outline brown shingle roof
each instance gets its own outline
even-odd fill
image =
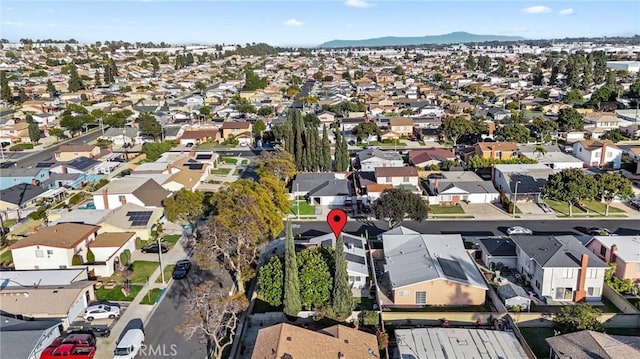
[[[161,186],[155,181],[150,179],[133,191],[132,194],[139,199],[148,207],[162,207],[162,201],[172,193]]]
[[[480,142],[476,144],[483,152],[487,151],[491,151],[493,146],[495,146],[495,150],[498,151],[515,151],[519,150],[519,149],[518,145],[514,142]]]
[[[391,118],[389,121],[390,126],[413,126],[414,123],[412,118],[406,117],[399,117],[395,118]]]
[[[441,148],[427,148],[429,149],[410,150],[408,155],[410,160],[415,164],[418,163],[422,163],[427,161],[434,160],[443,161],[449,159],[456,159],[455,154],[450,150],[445,149]]]
[[[219,133],[217,129],[201,129],[199,130],[192,130],[183,132],[182,136],[179,138],[184,139],[190,139],[199,140],[205,138],[211,137],[212,138],[217,138],[219,137]]]
[[[608,140],[600,140],[586,139],[588,140],[584,140],[580,141],[580,142],[584,148],[590,151],[593,150],[602,148],[606,143],[607,147],[618,148],[612,141]]]
[[[603,359],[626,358],[640,357],[640,337],[613,335],[595,332],[587,330],[547,338],[546,340],[550,347],[557,353],[563,356],[563,358],[582,359],[603,358]]]
[[[286,357],[285,354],[294,359],[298,358],[315,359],[339,358],[339,353],[347,359],[368,359],[379,358],[377,347],[377,340],[375,335],[359,331],[355,329],[340,325],[336,325],[316,332],[286,323],[282,323],[259,330],[251,359],[280,359]]]
[[[57,151],[56,150],[57,153],[68,152],[90,152],[96,147],[93,145],[83,145],[79,144],[75,145],[74,144],[70,145],[61,145]]]
[[[251,124],[249,122],[245,121],[225,121],[227,122],[223,122],[222,128],[225,129],[249,129]]]
[[[367,189],[367,193],[380,193],[385,189],[392,189],[394,185],[388,184],[384,184],[370,183],[372,184],[367,184],[366,189]]]
[[[404,177],[408,176],[409,177],[413,176],[417,177],[418,173],[415,167],[404,166],[406,167],[376,167],[375,172],[376,178],[381,177]]]
[[[134,236],[137,234],[134,232],[117,232],[113,233],[103,233],[98,235],[95,240],[90,243],[87,247],[98,247],[119,248],[121,247]]]
[[[12,245],[10,249],[15,249],[38,245],[60,248],[73,248],[82,241],[98,230],[99,226],[71,223],[65,223],[41,228],[36,232],[21,240]]]

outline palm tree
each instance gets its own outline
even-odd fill
[[[533,148],[533,152],[534,154],[538,160],[547,153],[547,149],[542,145],[537,145]]]

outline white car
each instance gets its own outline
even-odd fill
[[[533,233],[534,232],[530,229],[523,227],[519,226],[515,226],[507,229],[507,234],[512,235],[517,234],[521,234],[532,235]]]
[[[88,321],[92,321],[95,319],[114,319],[120,315],[120,309],[119,307],[100,304],[101,305],[96,305],[88,307],[85,311],[83,318]]]

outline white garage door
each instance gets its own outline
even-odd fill
[[[71,323],[87,308],[87,304],[86,297],[83,293],[80,297],[71,307],[68,314],[68,322]]]

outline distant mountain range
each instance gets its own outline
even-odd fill
[[[480,35],[463,32],[453,32],[448,34],[417,37],[384,37],[360,40],[334,40],[318,45],[321,48],[365,47],[403,46],[413,46],[431,44],[447,44],[466,43],[479,42],[502,41],[513,41],[524,40],[524,37],[514,36],[486,35]]]

